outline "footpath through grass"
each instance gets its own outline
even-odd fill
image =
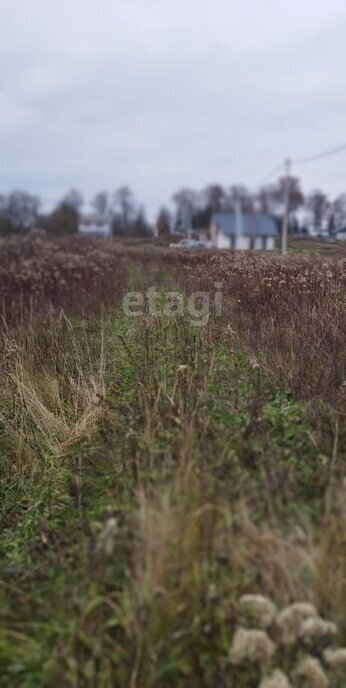
[[[267,377],[260,364],[234,340],[234,333],[215,320],[199,329],[180,319],[127,319],[120,309],[104,321],[52,321],[40,338],[26,332],[4,349],[1,388],[1,579],[0,686],[19,688],[57,687],[76,688],[215,686],[246,688],[259,685],[262,666],[238,669],[230,663],[229,650],[239,618],[238,598],[245,592],[268,594],[280,607],[298,600],[312,600],[339,625],[339,641],[345,640],[345,540],[342,486],[335,486],[331,478],[338,461],[337,450],[314,423],[308,408]],[[332,685],[344,686],[340,677]]]

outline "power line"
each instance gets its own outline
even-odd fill
[[[309,156],[299,158],[291,160],[292,164],[303,164],[326,158],[335,155],[344,151],[346,151],[346,143],[341,145],[327,150],[320,153]],[[258,186],[262,185],[270,181],[272,178],[277,176],[280,172],[284,172],[285,164],[283,161],[279,166],[276,167],[258,183]]]
[[[293,160],[293,164],[304,164],[316,160],[332,156],[346,150],[346,144],[344,144],[339,146],[317,154],[306,157],[300,158]]]
[[[284,164],[283,162],[278,166],[277,166],[260,181],[258,185],[261,185],[266,183],[271,180],[275,175],[275,177],[281,172],[283,172],[284,168]]]

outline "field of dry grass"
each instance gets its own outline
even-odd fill
[[[346,241],[335,241],[331,240],[327,237],[323,238],[316,237],[302,236],[289,235],[288,240],[288,248],[290,252],[303,252],[309,254],[317,253],[325,256],[333,256],[340,259],[346,257]]]
[[[5,322],[9,323],[27,319],[29,311],[35,316],[47,314],[47,309],[62,310],[66,313],[97,313],[109,304],[113,304],[120,294],[125,281],[126,269],[124,265],[122,245],[92,238],[64,237],[49,241],[38,229],[37,232],[20,238],[12,236],[0,241],[0,307]]]
[[[345,660],[346,620],[345,329],[343,257],[295,254],[285,257],[227,252],[172,252],[143,245],[138,249],[79,239],[45,241],[41,236],[3,242],[0,248],[1,357],[0,378],[1,517],[0,590],[0,685],[5,687],[130,688],[230,688],[345,687]],[[121,298],[129,290],[145,294],[150,286],[158,289],[161,313],[153,316],[144,297],[143,314],[135,318],[125,314]],[[196,328],[186,308],[191,293],[209,294],[210,307],[203,326]],[[177,288],[183,296],[184,315],[168,313],[163,306]],[[221,315],[215,309],[215,290],[223,292]]]

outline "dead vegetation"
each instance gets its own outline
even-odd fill
[[[137,258],[143,264],[149,281],[160,280],[164,271],[174,275],[174,281],[186,293],[205,291],[213,296],[216,284],[221,284],[224,298],[222,322],[228,322],[230,328],[259,359],[265,365],[268,376],[308,399],[321,397],[335,401],[344,398],[345,364],[344,348],[345,326],[345,261],[339,258],[325,259],[318,256],[307,256],[297,255],[283,258],[275,256],[230,252],[190,252],[179,255],[167,252],[161,255],[159,261],[150,253],[140,253]]]
[[[66,314],[95,313],[115,302],[121,293],[125,282],[126,270],[121,246],[116,243],[81,237],[65,237],[54,239],[47,239],[44,234],[34,233],[21,237],[10,237],[0,242],[0,307],[3,321],[8,324],[39,315],[46,316],[51,308],[56,312],[63,309]]]
[[[82,268],[84,289],[77,304],[75,269],[66,268],[67,292],[52,292],[51,277],[39,293],[47,298],[39,308],[45,318],[19,307],[23,284],[18,278],[11,296],[17,305],[10,322],[3,322],[0,377],[1,517],[1,609],[0,660],[4,678],[0,685],[81,688],[141,687],[250,688],[294,685],[303,688],[322,675],[332,688],[345,688],[342,647],[346,644],[346,597],[343,369],[344,330],[342,264],[335,259],[239,255],[228,253],[111,252],[103,264],[104,243],[81,247],[68,240],[68,252],[78,262],[101,267],[95,292]],[[215,282],[223,282],[224,310],[219,318],[212,311],[206,327],[194,328],[183,318],[125,317],[118,299],[127,288],[126,275],[132,288],[144,291],[152,284],[164,292],[177,285],[187,296],[193,291],[215,292]],[[291,617],[282,613],[297,602],[306,609],[317,608],[322,620],[303,629],[306,637],[333,623],[333,642],[320,648],[285,647],[277,661],[271,647],[292,630]],[[235,663],[233,649],[238,627],[258,631],[252,638],[268,653],[266,667],[257,661]],[[30,260],[56,265],[52,247],[31,246],[11,249],[18,257],[1,257],[2,264],[18,265]],[[262,620],[244,622],[255,595]],[[9,304],[9,288],[3,271],[2,288]],[[263,632],[271,641],[263,644]]]

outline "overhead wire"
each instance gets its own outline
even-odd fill
[[[303,164],[311,162],[315,160],[326,158],[342,152],[346,150],[346,144],[342,144],[342,145],[335,147],[317,154],[305,157],[294,159],[292,161],[293,164]]]

